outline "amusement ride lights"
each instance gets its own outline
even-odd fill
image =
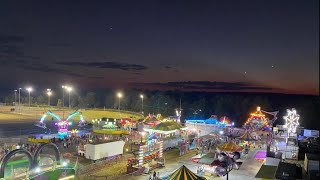
[[[248,124],[251,123],[252,120],[257,119],[262,120],[263,124],[263,126],[269,125],[268,124],[268,120],[265,116],[261,111],[260,107],[258,105],[257,110],[255,113],[251,113],[250,115],[251,117],[247,119],[247,121],[243,124],[246,125]]]
[[[290,109],[287,109],[287,115],[283,117],[286,122],[285,127],[289,128],[288,129],[288,136],[291,133],[296,133],[296,129],[299,125],[299,121],[300,115],[298,114],[297,113],[295,109],[293,107],[290,111]]]

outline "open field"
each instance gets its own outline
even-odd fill
[[[4,112],[0,112],[0,123],[3,122],[9,123],[12,122],[16,122],[27,121],[34,120],[34,117],[33,116],[23,115],[18,114],[14,113]]]
[[[0,123],[4,121],[7,123],[8,122],[13,122],[11,123],[18,122],[35,121],[39,119],[40,119],[43,113],[49,110],[61,117],[62,119],[66,118],[69,114],[77,110],[75,109],[59,109],[54,107],[49,109],[50,108],[38,107],[22,107],[20,111],[17,108],[16,112],[10,112],[11,107],[7,106],[3,106],[5,107],[0,107]],[[84,110],[80,110],[85,120],[89,122],[93,119],[99,119],[103,117],[110,118],[132,118],[135,120],[141,117],[138,113],[130,112],[123,112],[119,113],[117,110],[89,109],[82,109]],[[71,119],[74,121],[78,121],[80,116],[76,116]],[[46,120],[50,120],[52,118],[49,116],[47,116]]]
[[[44,129],[35,126],[35,123],[39,121],[44,112],[48,111],[48,107],[16,107],[16,111],[12,112],[11,111],[12,106],[0,106],[0,138],[20,136],[20,135],[41,134],[46,133]],[[89,124],[93,119],[108,118],[129,118],[131,117],[135,120],[141,117],[139,114],[132,112],[121,112],[121,115],[117,110],[113,110],[109,109],[107,110],[99,109],[84,109],[80,111],[85,119]],[[55,107],[50,107],[50,111],[64,119],[71,113],[77,110],[75,109],[59,109]],[[54,118],[52,122],[52,118],[49,114],[45,120],[48,129],[52,130],[53,133],[55,133],[57,129],[54,123],[56,120]],[[75,128],[80,120],[80,115],[75,115],[70,121],[75,123]]]

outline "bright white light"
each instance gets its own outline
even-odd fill
[[[39,173],[41,171],[40,167],[37,167],[35,170],[36,173]]]
[[[292,110],[287,109],[287,116],[282,117],[286,120],[286,123],[285,125],[288,129],[288,133],[296,133],[296,129],[299,125],[299,121],[300,115],[298,114],[297,113],[295,109],[290,109]]]
[[[220,133],[221,135],[225,133],[223,131],[219,131],[219,135]]]
[[[141,135],[144,136],[146,135],[146,132],[141,132]]]
[[[122,93],[120,92],[117,93],[118,98],[122,98]]]
[[[142,98],[143,100],[144,97],[141,93],[140,98]]]
[[[67,91],[70,92],[74,89],[71,87],[67,87]]]
[[[232,126],[234,126],[234,122],[232,122]]]
[[[259,106],[257,106],[257,111],[261,111],[261,107]]]
[[[31,87],[29,87],[25,89],[29,92],[32,92],[33,90],[33,88]]]
[[[67,162],[64,161],[62,164],[65,168],[67,166]]]

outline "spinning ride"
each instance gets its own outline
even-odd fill
[[[71,118],[77,115],[80,115],[80,119],[79,126],[82,127],[86,125],[86,121],[85,121],[81,112],[77,111],[73,112],[74,113],[69,114],[65,120],[62,120],[59,116],[55,114],[50,111],[48,111],[44,113],[41,118],[40,121],[35,124],[37,126],[44,129],[47,129],[47,127],[44,121],[48,115],[52,117],[52,121],[54,117],[57,121],[57,122],[53,123],[58,126],[58,134],[61,135],[65,135],[67,134],[69,125],[72,125],[72,122],[70,122]]]
[[[264,129],[271,129],[269,128],[273,126],[273,124],[277,118],[277,115],[278,111],[273,112],[269,112],[261,110],[262,109],[258,106],[256,112],[250,114],[250,116],[246,122],[244,123],[244,127],[247,129],[259,130]],[[264,113],[269,114],[273,116],[273,119],[268,119]]]

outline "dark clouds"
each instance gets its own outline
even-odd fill
[[[14,35],[10,35],[0,34],[0,58],[14,58],[24,56],[24,37],[22,36]]]
[[[23,69],[24,70],[40,72],[47,73],[53,73],[70,76],[73,77],[85,77],[85,76],[80,74],[71,72],[63,69],[58,68],[38,62],[23,60],[21,59],[12,61],[8,60],[1,60],[0,58],[0,65],[6,66]]]
[[[262,84],[268,87],[285,88],[289,91],[295,91],[319,94],[319,25],[319,1],[284,0],[284,1],[273,0],[261,2],[255,1],[249,2],[235,1],[231,3],[224,1],[214,1],[188,2],[182,6],[180,1],[140,3],[128,1],[124,4],[118,1],[108,1],[84,3],[80,2],[75,7],[73,2],[67,1],[57,2],[49,5],[44,2],[27,1],[19,2],[19,7],[14,0],[1,3],[0,10],[0,84],[9,83],[6,75],[12,71],[10,82],[15,83],[23,83],[22,77],[35,83],[43,83],[47,79],[52,79],[52,83],[59,83],[68,79],[77,81],[84,84],[94,82],[94,86],[108,86],[112,87],[124,86],[131,82],[217,81],[222,82],[248,82],[252,84],[203,84],[156,85],[160,87],[176,88],[180,86],[186,89],[248,89],[254,91],[257,86],[260,92],[262,87],[255,84]],[[77,79],[72,77],[81,77],[81,73],[86,77]]]
[[[80,74],[71,72],[67,70],[51,67],[47,65],[39,63],[31,63],[27,64],[20,64],[15,66],[21,68],[28,70],[41,72],[48,73],[54,73],[58,74],[67,75],[73,77],[85,77],[85,76]]]
[[[104,69],[118,69],[128,71],[142,71],[147,69],[147,67],[143,65],[135,64],[124,63],[114,62],[57,62],[56,64],[60,65],[71,66],[77,66],[88,67]]]

